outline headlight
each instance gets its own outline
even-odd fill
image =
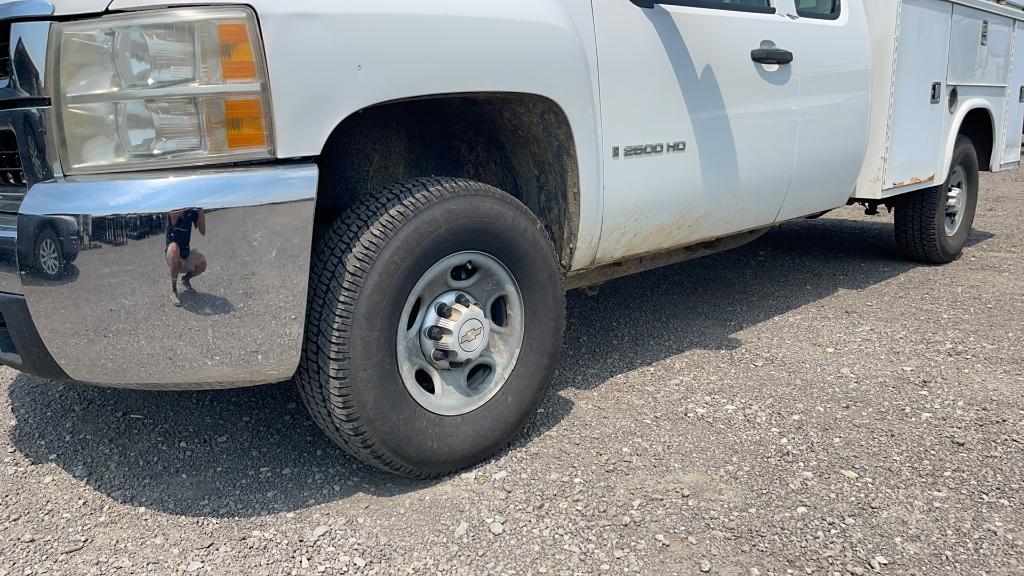
[[[56,24],[51,53],[55,55],[55,104],[61,136],[61,153],[64,170],[69,174],[154,168],[266,158],[273,156],[273,136],[265,61],[255,15],[247,8],[163,10]]]

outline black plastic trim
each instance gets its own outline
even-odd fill
[[[69,376],[59,366],[42,341],[33,322],[24,297],[12,294],[0,293],[0,309],[5,325],[0,327],[0,363],[32,375],[55,380],[70,380]]]
[[[24,108],[46,108],[52,105],[51,99],[47,98],[26,98],[19,96],[15,97],[13,91],[5,88],[0,89],[0,110],[12,110]]]
[[[629,0],[634,4],[642,8],[651,9],[656,5],[663,5],[693,7],[706,9],[765,14],[775,14],[777,9],[773,6],[757,7],[723,3],[719,0]]]

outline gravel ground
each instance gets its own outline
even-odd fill
[[[890,217],[867,218],[851,207],[816,221],[786,225],[745,249],[609,283],[594,299],[571,294],[564,360],[538,417],[509,450],[467,474],[428,484],[388,477],[347,459],[319,434],[288,385],[202,393],[164,393],[101,389],[51,383],[3,369],[0,374],[0,575],[59,574],[342,574],[346,573],[559,574],[618,573],[673,574],[1024,574],[1024,294],[1024,235],[1018,215],[1024,212],[1024,172],[985,176],[983,203],[970,247],[960,262],[941,268],[910,265],[894,257]]]

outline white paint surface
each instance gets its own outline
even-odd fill
[[[1024,11],[979,0],[845,0],[843,17],[833,22],[796,17],[794,0],[777,0],[775,15],[670,6],[641,9],[627,0],[518,0],[514,2],[475,2],[467,0],[224,0],[251,5],[258,13],[268,54],[279,157],[317,157],[332,131],[346,118],[372,105],[405,98],[461,92],[525,92],[549,98],[564,110],[573,130],[580,172],[580,224],[574,269],[691,243],[837,207],[850,197],[879,199],[941,182],[960,121],[974,106],[991,109],[997,123],[997,166],[1020,158],[1013,123],[1022,124],[1024,111],[1015,101],[1024,78]],[[749,52],[767,40],[794,53],[794,64],[775,67],[752,63]],[[612,148],[686,141],[686,152],[612,159]],[[102,12],[109,0],[55,0],[59,15]],[[169,5],[168,0],[113,0],[108,9],[118,11]],[[989,45],[980,51],[972,42],[980,21],[989,20]],[[951,83],[962,83],[960,106],[950,113],[947,99]],[[927,101],[931,82],[943,82],[941,103]],[[209,4],[204,0],[182,0],[174,5]],[[1010,39],[1015,28],[1016,71]]]

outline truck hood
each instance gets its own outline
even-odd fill
[[[210,0],[177,0],[173,1],[165,0],[45,0],[55,6],[55,16],[86,14],[96,14],[111,10],[115,11],[136,9],[155,8],[170,5],[210,4]],[[249,0],[218,0],[217,4],[245,4]],[[6,0],[0,0],[1,5]]]
[[[48,0],[55,6],[55,15],[69,15],[91,13],[99,13],[105,11],[111,2],[111,0]]]

